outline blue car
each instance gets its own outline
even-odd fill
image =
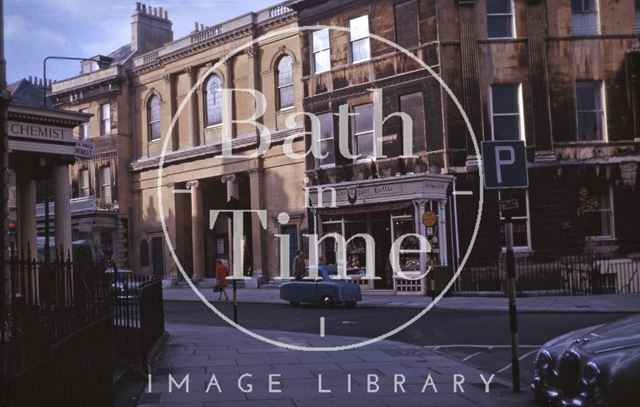
[[[353,282],[346,280],[331,279],[330,276],[337,276],[337,270],[336,266],[324,265],[318,265],[318,274],[319,278],[315,280],[294,280],[286,282],[280,286],[280,298],[289,302],[292,306],[296,307],[303,303],[307,303],[322,304],[328,306],[339,303],[343,303],[348,307],[355,307],[358,301],[362,300],[360,286]]]

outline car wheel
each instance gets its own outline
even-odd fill
[[[352,308],[356,307],[357,303],[357,301],[347,301],[345,304],[347,308]]]
[[[330,307],[333,305],[333,302],[330,296],[325,296],[321,298],[321,304],[325,306]]]
[[[300,303],[295,301],[291,301],[289,302],[291,306],[295,308],[299,307]]]

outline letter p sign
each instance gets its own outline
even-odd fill
[[[486,141],[482,143],[482,149],[483,167],[485,171],[485,189],[528,188],[528,180],[527,163],[525,146],[523,141]]]

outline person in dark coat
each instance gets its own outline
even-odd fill
[[[294,276],[296,280],[302,280],[304,276],[306,267],[305,261],[302,255],[303,254],[302,250],[298,250],[295,257],[293,262],[293,266]]]

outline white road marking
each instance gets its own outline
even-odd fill
[[[323,337],[325,336],[325,317],[320,317],[320,336]]]
[[[520,362],[521,361],[527,357],[538,351],[536,350],[534,350],[527,353],[520,357],[519,358]],[[508,365],[497,371],[497,373],[501,373],[510,368],[512,365],[510,362]]]
[[[358,322],[352,321],[342,321],[342,324],[358,324]]]
[[[483,353],[481,350],[480,352],[476,352],[467,356],[461,360],[464,362],[465,362],[474,357]]]
[[[423,347],[426,348],[436,350],[440,348],[474,348],[487,349],[489,350],[495,348],[510,348],[512,345],[488,345],[466,344],[457,344],[453,345],[427,345]],[[519,345],[520,348],[528,348],[532,349],[533,348],[538,349],[543,345]]]

